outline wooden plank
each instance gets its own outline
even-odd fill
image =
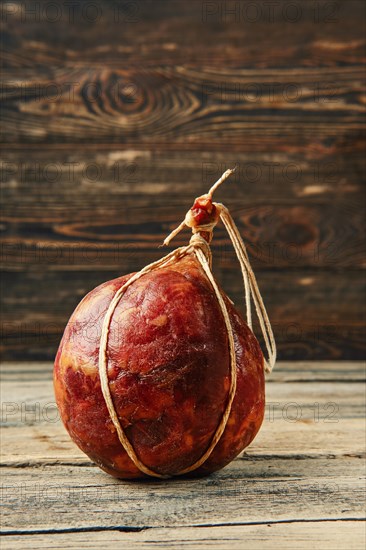
[[[3,142],[37,142],[58,141],[71,143],[94,142],[150,143],[171,141],[181,143],[188,142],[198,144],[221,141],[227,149],[232,144],[238,145],[244,135],[252,136],[259,131],[268,139],[281,136],[299,141],[301,135],[310,140],[311,132],[317,131],[317,140],[323,142],[327,139],[337,140],[347,130],[353,131],[354,135],[365,126],[359,113],[365,112],[361,97],[362,83],[360,76],[342,89],[335,85],[336,79],[329,84],[320,81],[311,83],[300,85],[293,83],[293,74],[288,75],[289,81],[277,80],[271,86],[278,90],[269,97],[264,83],[253,83],[248,79],[236,81],[236,70],[214,83],[206,80],[204,71],[197,73],[192,91],[190,81],[182,81],[180,73],[176,74],[159,69],[155,71],[121,71],[116,80],[115,71],[94,71],[93,75],[89,69],[73,82],[71,102],[69,86],[56,101],[41,91],[40,97],[34,97],[34,87],[64,89],[64,82],[70,80],[71,75],[61,75],[60,80],[45,81],[40,74],[38,81],[25,82],[20,97],[10,89],[9,98],[5,100],[3,110],[4,127]],[[89,97],[84,88],[88,86],[102,86],[95,97]],[[133,96],[122,97],[125,90],[133,90]],[[250,99],[254,85],[259,89],[255,91],[254,100]],[[327,123],[330,110],[332,114],[332,124]],[[10,75],[10,88],[16,77]],[[354,104],[348,102],[351,97]],[[45,117],[46,112],[52,116]]]
[[[267,382],[267,402],[265,420],[260,432],[247,452],[249,457],[319,458],[324,457],[362,456],[366,450],[363,441],[365,425],[364,417],[365,395],[361,383],[364,379],[365,368],[363,363],[328,364],[279,363]],[[2,365],[2,437],[1,460],[3,465],[13,466],[74,464],[84,465],[89,463],[87,457],[76,448],[61,424],[54,400],[51,378],[52,364],[9,364]],[[24,447],[28,452],[24,456]]]
[[[49,270],[55,269],[90,270],[98,269],[105,270],[117,269],[126,262],[136,269],[140,262],[165,254],[166,250],[158,250],[158,246],[175,226],[184,218],[183,207],[171,207],[170,214],[166,215],[167,206],[158,206],[150,213],[145,209],[132,208],[128,218],[135,214],[135,221],[121,220],[121,214],[98,220],[55,224],[52,220],[22,219],[20,214],[17,219],[3,217],[4,233],[1,250],[4,266],[19,271],[40,267]],[[363,212],[354,205],[344,203],[337,209],[329,203],[314,205],[282,205],[236,208],[232,213],[245,240],[252,259],[253,267],[257,270],[305,268],[331,269],[364,267]],[[232,245],[224,227],[219,227],[215,230],[212,248],[217,263],[232,268],[236,267]],[[188,243],[190,236],[189,231],[185,231],[172,243],[177,247]],[[143,217],[150,217],[150,221],[143,221]],[[352,246],[346,246],[352,237]]]
[[[148,526],[191,526],[203,524],[217,524],[298,520],[351,519],[364,517],[365,491],[360,480],[365,474],[364,460],[346,457],[333,459],[301,460],[248,458],[236,460],[223,470],[206,478],[198,479],[176,479],[162,483],[151,480],[144,482],[125,482],[113,479],[93,466],[47,466],[36,468],[2,468],[3,482],[2,492],[3,506],[2,522],[4,530],[18,529],[22,525],[31,525],[33,529],[53,529],[56,522],[58,528],[102,527],[121,525],[137,528]]]
[[[35,150],[30,147],[24,147],[4,150],[1,165],[1,180],[3,197],[10,206],[4,205],[4,218],[27,219],[36,221],[51,219],[55,222],[75,223],[79,214],[81,222],[90,222],[107,212],[112,216],[123,215],[125,222],[132,222],[135,217],[134,210],[138,209],[143,222],[152,221],[155,207],[166,208],[164,214],[170,222],[174,222],[174,211],[170,214],[169,207],[182,208],[181,215],[190,207],[194,197],[207,191],[208,187],[228,168],[237,165],[237,170],[216,195],[235,211],[246,207],[283,204],[290,205],[300,200],[305,204],[327,203],[331,198],[340,207],[343,202],[352,206],[362,191],[361,177],[365,171],[363,147],[358,149],[344,143],[341,150],[334,145],[320,149],[313,141],[313,147],[305,152],[297,152],[288,147],[285,151],[278,147],[255,152],[244,144],[239,152],[202,150],[186,151],[182,148],[178,151],[165,150],[161,151],[140,147],[136,149],[116,146],[103,150],[58,145]],[[45,207],[49,216],[45,215]]]
[[[339,458],[345,456],[365,458],[365,447],[364,442],[365,422],[363,418],[324,418],[326,414],[340,414],[333,402],[321,403],[311,408],[300,402],[293,401],[289,402],[279,401],[268,403],[265,421],[257,437],[246,451],[244,456],[255,459],[272,459],[276,457],[287,459],[302,459]],[[23,418],[28,420],[28,424],[13,426],[11,413],[14,409],[13,403],[6,402],[8,427],[1,427],[1,452],[0,459],[3,466],[24,468],[46,466],[55,467],[71,465],[77,467],[85,466],[90,464],[88,457],[81,452],[71,440],[63,426],[58,422],[52,421],[58,416],[52,402],[42,405],[27,403],[23,410]],[[318,407],[323,418],[314,422],[313,417],[317,413]],[[297,413],[300,419],[294,420]],[[53,422],[46,422],[47,417]],[[4,409],[2,415],[4,420],[5,414]],[[27,449],[26,455],[23,449]]]
[[[327,377],[313,377],[314,369],[307,372],[303,363],[289,363],[285,370],[290,374],[284,381],[281,369],[279,375],[275,369],[267,379],[267,402],[272,403],[279,399],[283,403],[289,403],[293,400],[307,407],[309,415],[313,404],[325,405],[331,399],[337,403],[339,409],[333,417],[340,419],[360,417],[365,398],[363,385],[365,372],[361,362],[358,369],[348,374],[346,370],[342,371],[342,378],[337,381],[333,370],[327,373]],[[45,363],[39,374],[34,377],[32,367],[27,368],[20,377],[17,369],[11,372],[12,366],[1,378],[1,396],[3,401],[19,404],[19,410],[8,415],[12,424],[21,421],[20,403],[25,403],[30,405],[37,403],[42,407],[48,403],[53,403],[52,363]],[[315,422],[319,420],[318,415],[310,415]],[[283,368],[284,363],[279,363],[279,369]],[[301,376],[297,377],[300,370]],[[327,416],[324,412],[323,417]]]
[[[113,7],[103,7],[101,16],[91,25],[82,17],[71,26],[64,14],[50,26],[42,10],[39,17],[25,17],[19,2],[12,3],[14,14],[7,14],[7,32],[4,37],[4,54],[7,90],[3,113],[3,143],[44,143],[57,142],[80,143],[144,143],[152,147],[168,147],[175,142],[190,149],[205,146],[240,150],[244,142],[253,150],[263,146],[300,148],[314,143],[314,133],[319,144],[350,142],[359,143],[363,124],[358,112],[362,111],[363,12],[358,1],[330,3],[320,1],[314,6],[299,3],[300,19],[295,23],[288,18],[286,1],[276,3],[274,16],[264,14],[264,3],[259,6],[261,13],[256,22],[248,22],[243,3],[238,2],[239,14],[228,17],[219,13],[223,3],[216,3],[217,13],[206,14],[209,3],[198,3],[192,0],[182,5],[174,1],[167,10],[165,2],[132,3],[140,12],[133,23],[126,20],[131,14],[116,19]],[[56,90],[56,98],[48,95],[50,87]],[[105,37],[102,46],[99,36]],[[217,26],[221,31],[218,41]]]
[[[327,381],[333,383],[342,381],[350,383],[355,382],[364,382],[366,365],[364,361],[360,362],[354,361],[350,362],[344,361],[315,361],[309,362],[305,361],[291,362],[284,362],[278,361],[275,368],[268,380],[270,384],[278,382],[307,382]]]
[[[65,63],[75,68],[85,63],[97,63],[101,66],[113,67],[144,64],[148,66],[161,60],[166,64],[201,64],[205,62],[215,68],[238,67],[281,67],[292,66],[309,67],[318,66],[329,67],[357,63],[363,55],[362,47],[364,36],[362,25],[365,16],[362,4],[357,0],[340,0],[333,4],[323,0],[316,3],[295,1],[295,9],[287,9],[287,0],[278,0],[270,14],[270,6],[259,1],[257,10],[234,4],[234,13],[230,14],[231,5],[224,6],[221,2],[212,6],[189,0],[183,3],[178,0],[168,2],[151,0],[118,4],[116,14],[116,3],[95,2],[99,10],[89,14],[82,11],[81,6],[76,6],[71,24],[68,6],[57,13],[51,12],[48,19],[43,7],[45,0],[39,2],[38,13],[27,15],[26,10],[21,11],[21,0],[15,0],[4,14],[4,21],[7,25],[3,39],[5,66],[26,70],[34,67],[35,57],[40,65],[52,66]]]
[[[296,320],[286,324],[276,324],[276,334],[279,332],[286,336],[277,337],[277,343],[280,360],[296,361],[300,357],[305,357],[310,361],[314,359],[328,359],[332,356],[336,359],[345,360],[352,356],[356,360],[362,359],[365,354],[364,325],[360,323],[334,324],[321,323],[317,321],[305,324]],[[3,333],[2,343],[0,347],[2,359],[13,360],[22,360],[26,358],[32,360],[53,360],[65,326],[57,320],[50,319],[47,323],[38,322],[27,324],[7,322],[2,325]]]
[[[349,270],[347,280],[342,272],[295,269],[287,272],[277,271],[264,271],[257,274],[257,280],[274,326],[278,323],[289,324],[298,321],[301,325],[318,321],[325,324],[333,325],[361,322],[363,318],[364,273],[360,270]],[[32,331],[32,322],[36,330],[36,322],[45,323],[58,321],[60,330],[80,300],[92,289],[104,282],[132,271],[134,265],[134,271],[141,269],[145,264],[136,265],[133,257],[128,264],[114,270],[43,270],[40,265],[37,270],[13,271],[4,270],[3,275],[4,287],[11,283],[13,291],[11,296],[4,295],[3,312],[4,319],[10,323],[29,324],[28,333]],[[244,298],[243,283],[238,277],[238,268],[228,267],[225,258],[215,258],[213,270],[217,280],[240,310]],[[157,249],[154,255],[156,260],[162,256],[161,250]],[[28,331],[24,326],[23,334]]]
[[[360,521],[320,521],[322,522],[290,523],[269,523],[265,525],[242,525],[212,526],[192,528],[158,528],[146,529],[139,532],[126,532],[115,530],[59,533],[55,530],[52,534],[16,535],[3,538],[3,550],[17,550],[22,547],[31,550],[48,549],[91,548],[106,546],[114,547],[127,547],[132,549],[173,547],[179,549],[188,548],[195,550],[206,548],[241,550],[245,547],[251,550],[308,550],[312,548],[321,548],[325,550],[332,550],[344,548],[351,550],[363,550],[365,539],[365,523]]]
[[[364,326],[362,322],[353,321],[341,322],[329,322],[318,319],[305,320],[296,318],[285,322],[278,322],[274,325],[279,359],[284,360],[295,361],[300,357],[308,360],[333,358],[337,360],[345,360],[350,357],[360,361],[365,355]],[[38,320],[32,314],[32,321],[26,322],[8,320],[2,324],[2,342],[0,346],[1,355],[3,360],[22,360],[26,358],[32,360],[40,359],[49,361],[54,359],[67,319],[61,320],[52,316],[48,317],[46,321]]]
[[[340,271],[294,270],[286,273],[279,271],[263,271],[256,275],[274,330],[278,346],[280,359],[355,359],[363,360],[365,351],[363,298],[365,291],[363,271],[347,271],[347,277]],[[146,263],[146,258],[137,266],[133,256],[123,267],[113,271],[98,271],[95,266],[93,270],[78,271],[57,269],[44,270],[40,264],[35,270],[15,271],[4,271],[3,278],[4,289],[11,285],[12,294],[3,293],[2,351],[4,360],[18,358],[53,359],[64,328],[73,310],[85,294],[100,283],[118,276],[123,272],[139,269]],[[227,258],[230,257],[230,267],[235,260],[232,253],[214,262],[214,272],[219,282],[242,311],[244,305],[242,283],[237,268],[227,268]],[[161,257],[161,252],[157,248],[154,259]]]
[[[204,153],[193,155],[168,153],[159,155],[146,151],[116,151],[98,154],[61,151],[52,154],[48,151],[32,154],[7,153],[2,163],[3,231],[2,260],[7,265],[19,270],[39,264],[48,269],[58,266],[86,269],[101,266],[110,269],[133,257],[137,261],[153,253],[154,249],[180,221],[196,196],[203,193],[229,165],[238,164],[238,172],[219,193],[230,209],[246,242],[256,269],[305,267],[330,268],[364,267],[364,217],[360,205],[363,193],[360,175],[365,172],[364,156],[355,153],[345,161],[327,153],[307,159],[295,155],[275,153],[256,155],[231,153],[229,157]],[[215,229],[214,250],[232,264],[231,245],[221,224]],[[187,242],[190,233],[184,232],[175,239],[175,246]]]

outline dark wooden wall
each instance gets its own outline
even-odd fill
[[[2,311],[3,357],[7,359],[52,359],[67,319],[82,296],[101,282],[139,268],[165,253],[157,247],[169,231],[180,222],[195,196],[202,194],[224,169],[238,163],[238,174],[217,192],[217,199],[229,206],[248,245],[253,265],[275,330],[281,359],[355,359],[363,356],[364,275],[363,204],[365,102],[364,79],[364,4],[362,0],[267,2],[179,0],[74,2],[72,10],[66,2],[2,2],[2,59],[3,67],[1,144],[3,149],[1,177],[3,202],[2,215],[3,307]],[[215,230],[214,265],[216,276],[231,297],[241,305],[243,296],[240,272],[226,234],[221,227]],[[187,231],[174,241],[174,245],[184,244],[190,235]]]

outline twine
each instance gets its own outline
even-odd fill
[[[120,442],[129,457],[138,469],[145,474],[150,476],[164,479],[188,473],[198,468],[208,459],[224,432],[231,410],[236,391],[237,377],[237,367],[233,332],[227,307],[211,271],[211,252],[208,243],[199,233],[206,232],[211,235],[218,220],[218,216],[210,223],[203,225],[196,226],[190,210],[186,215],[185,220],[165,239],[163,244],[167,245],[185,226],[191,227],[193,233],[189,245],[178,248],[157,261],[146,266],[134,275],[117,290],[108,308],[102,324],[99,352],[99,372],[102,391],[110,417],[115,427]],[[223,316],[228,337],[230,358],[230,386],[224,411],[209,446],[200,459],[190,466],[174,474],[168,475],[161,474],[151,469],[140,460],[127,437],[121,424],[113,402],[108,379],[108,343],[110,327],[114,312],[127,288],[142,276],[155,270],[166,266],[186,255],[194,253],[213,289]],[[244,283],[247,319],[248,326],[252,329],[251,308],[251,295],[253,300],[264,338],[269,358],[265,363],[265,370],[270,373],[276,360],[276,347],[271,327],[245,247],[238,230],[228,210],[224,205],[217,203],[212,203],[217,209],[219,216],[228,232],[240,264]],[[211,199],[213,193],[221,183],[235,171],[230,169],[225,172],[204,197]]]

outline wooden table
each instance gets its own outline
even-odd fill
[[[97,548],[108,545],[114,548],[158,548],[289,549],[363,549],[365,541],[364,504],[365,490],[364,431],[364,366],[360,363],[323,363],[279,363],[268,382],[266,419],[261,431],[246,453],[220,472],[201,480],[185,480],[133,482],[118,481],[99,470],[74,445],[58,419],[52,391],[52,365],[48,363],[5,363],[2,368],[2,529],[3,533],[2,548]]]

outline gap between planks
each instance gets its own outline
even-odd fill
[[[125,530],[120,526],[111,529],[68,531],[61,532],[54,531],[35,533],[15,533],[6,537],[4,541],[4,548],[18,550],[21,546],[30,550],[64,548],[95,548],[109,544],[112,548],[123,543],[130,549],[141,548],[165,548],[169,547],[199,549],[203,547],[207,548],[241,550],[245,547],[251,550],[307,550],[315,547],[324,550],[335,550],[335,548],[346,548],[350,550],[364,549],[365,533],[365,524],[357,520],[336,521],[324,519],[319,521],[295,522],[286,522],[240,525],[228,525],[223,526],[213,525],[171,528],[146,528],[134,530],[129,528]]]
[[[242,522],[210,523],[194,524],[190,526],[184,525],[178,525],[169,527],[171,530],[176,529],[191,528],[196,529],[203,528],[236,527],[262,525],[279,525],[286,524],[309,523],[349,522],[362,522],[366,520],[366,517],[351,517],[349,518],[335,518],[293,519],[257,521]],[[98,532],[115,531],[127,533],[132,532],[142,532],[150,529],[157,530],[161,527],[149,526],[131,526],[115,525],[113,526],[96,526],[46,529],[10,530],[1,531],[0,534],[4,536],[10,536],[19,534],[24,535],[49,534],[79,533],[86,532]]]

